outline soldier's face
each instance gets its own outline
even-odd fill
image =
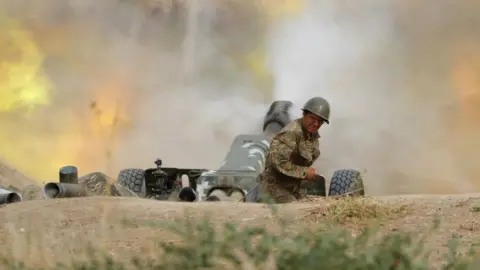
[[[317,132],[323,123],[324,122],[323,119],[316,115],[311,113],[306,112],[303,116],[303,123],[308,132],[312,133]]]

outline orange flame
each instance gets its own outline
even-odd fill
[[[0,157],[31,177],[41,181],[57,180],[59,168],[66,165],[76,165],[84,173],[93,170],[102,170],[108,174],[108,165],[115,146],[115,141],[119,131],[128,125],[127,106],[132,99],[128,94],[130,89],[125,76],[114,70],[102,78],[100,84],[85,92],[91,97],[91,105],[87,101],[82,105],[73,100],[69,110],[61,108],[55,103],[54,88],[43,72],[43,57],[46,53],[40,45],[49,49],[48,54],[51,55],[71,57],[76,54],[69,53],[65,37],[66,33],[64,28],[56,29],[48,29],[48,39],[41,35],[38,40],[25,26],[10,20],[0,21],[0,43],[6,45],[0,56],[0,69],[4,71],[0,79],[0,110],[2,114],[0,120]],[[30,113],[31,118],[19,118],[18,115],[24,115]],[[47,111],[52,108],[54,113]]]
[[[453,140],[459,142],[452,146],[460,165],[465,173],[470,182],[475,185],[477,189],[480,187],[477,181],[478,177],[476,160],[470,156],[480,147],[478,140],[480,133],[478,128],[478,124],[480,120],[480,52],[478,49],[478,44],[472,43],[464,43],[459,48],[458,52],[455,56],[451,74],[452,85],[455,91],[458,103],[458,110],[455,115],[454,126],[452,130],[452,136],[457,137]]]
[[[470,123],[470,120],[478,118],[474,117],[479,114],[477,109],[479,104],[480,90],[480,51],[478,51],[476,44],[465,44],[459,48],[459,52],[454,59],[451,76],[452,85],[455,91],[460,105],[459,120],[466,121],[465,124]]]

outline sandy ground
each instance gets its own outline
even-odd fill
[[[276,219],[268,206],[261,204],[229,203],[189,203],[163,202],[136,198],[116,197],[89,197],[83,198],[48,200],[26,200],[21,203],[0,206],[0,243],[4,248],[1,252],[9,256],[13,256],[36,266],[50,265],[59,260],[67,263],[72,257],[79,259],[89,243],[106,250],[117,259],[128,259],[135,255],[155,257],[155,244],[159,240],[173,242],[182,240],[170,232],[158,227],[146,226],[147,221],[174,220],[189,214],[196,218],[209,216],[219,224],[225,221],[232,221],[240,225],[263,225],[274,231],[278,229]],[[345,227],[356,234],[365,226],[371,224],[379,224],[382,232],[403,231],[427,231],[433,226],[435,219],[440,219],[440,227],[427,239],[427,246],[433,249],[432,262],[434,266],[438,266],[443,253],[447,250],[445,244],[454,233],[458,236],[464,248],[480,245],[480,194],[464,194],[462,195],[418,195],[390,196],[362,199],[352,202],[330,199],[312,199],[307,202],[279,205],[279,215],[288,220],[289,228],[297,231],[307,227],[317,230],[328,230],[332,225]],[[28,185],[38,185],[24,175],[5,165],[0,166],[0,185],[13,185],[21,189]]]
[[[8,205],[0,208],[0,244],[5,247],[4,252],[39,266],[49,264],[57,260],[67,261],[74,255],[77,259],[89,241],[103,248],[116,258],[126,259],[134,255],[153,256],[155,242],[159,240],[174,242],[181,240],[165,229],[144,225],[147,220],[171,220],[189,213],[196,217],[211,216],[215,222],[233,221],[240,225],[264,225],[273,230],[277,229],[275,219],[269,207],[261,204],[223,203],[186,203],[164,202],[134,198],[106,197],[90,197],[84,198],[32,201]],[[359,217],[337,223],[357,233],[364,226],[373,222],[379,222],[383,232],[403,230],[410,231],[426,231],[431,227],[437,217],[441,222],[438,230],[428,238],[427,245],[435,250],[432,257],[432,261],[436,267],[440,262],[442,252],[446,251],[445,243],[454,233],[458,235],[464,247],[480,244],[480,213],[476,207],[480,207],[480,194],[448,196],[425,196],[379,197],[376,210],[371,207],[364,208],[365,212],[386,212],[381,209],[402,209],[384,215]],[[281,216],[288,219],[292,230],[299,230],[305,226],[316,229],[329,229],[325,226],[332,218],[332,214],[328,212],[328,208],[341,200],[331,200],[317,199],[313,202],[288,204],[279,206],[279,212]]]
[[[25,186],[29,185],[36,184],[36,182],[15,169],[2,160],[0,160],[0,185],[2,185],[6,187],[11,186],[13,186],[19,189],[23,189]]]

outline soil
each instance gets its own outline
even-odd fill
[[[126,259],[135,256],[154,256],[155,244],[159,240],[172,242],[181,241],[178,237],[162,228],[146,225],[146,221],[174,220],[188,214],[198,218],[207,215],[216,222],[233,221],[241,226],[248,225],[265,225],[268,229],[276,230],[276,219],[268,205],[243,203],[193,203],[165,202],[129,197],[87,197],[80,198],[49,200],[37,200],[8,205],[0,208],[0,244],[6,248],[2,251],[10,256],[14,256],[38,267],[48,265],[59,260],[67,262],[73,257],[79,259],[88,242],[105,249],[116,259]],[[383,232],[400,231],[427,231],[432,227],[436,218],[440,219],[440,226],[427,240],[427,246],[435,250],[432,256],[432,264],[435,268],[441,263],[448,239],[456,233],[464,247],[480,243],[480,212],[477,212],[480,205],[480,194],[448,196],[423,196],[419,195],[396,197],[392,196],[375,198],[377,215],[353,216],[350,220],[336,221],[339,225],[350,229],[353,234],[358,233],[362,227],[373,222],[379,223]],[[306,226],[316,229],[329,229],[326,225],[335,216],[327,209],[341,200],[316,199],[312,202],[296,203],[279,205],[279,215],[291,221],[289,227],[293,230],[300,230]],[[393,209],[389,214],[387,209]]]
[[[37,185],[37,182],[36,182],[32,179],[26,176],[12,167],[2,160],[0,160],[0,185],[4,186],[5,187],[11,186],[15,187],[19,189],[23,189],[25,186],[32,185]]]
[[[45,200],[43,196],[33,196],[23,202],[0,206],[0,243],[4,248],[0,252],[8,256],[12,256],[36,267],[52,265],[57,261],[68,262],[73,258],[81,259],[87,246],[92,245],[107,250],[109,254],[118,259],[125,260],[135,256],[155,257],[158,250],[155,246],[158,241],[176,242],[181,241],[179,237],[160,227],[146,225],[150,221],[174,220],[188,215],[198,219],[208,215],[215,223],[220,224],[226,221],[232,221],[240,226],[251,225],[261,225],[275,231],[279,229],[276,217],[269,206],[260,204],[226,202],[212,203],[186,203],[150,200],[131,197],[115,197],[97,196],[67,199]],[[339,226],[349,229],[353,235],[357,234],[367,225],[375,224],[380,226],[380,231],[384,233],[398,231],[425,232],[432,228],[436,220],[440,221],[439,226],[426,240],[427,247],[435,250],[430,259],[434,268],[439,267],[447,249],[446,242],[455,234],[464,248],[480,245],[480,194],[463,194],[461,195],[418,195],[388,196],[350,200],[314,198],[304,202],[278,205],[278,216],[287,220],[289,229],[299,231],[306,227],[316,230],[325,230]],[[41,192],[40,185],[12,168],[0,164],[0,184],[5,186],[12,185],[19,189],[35,187]]]

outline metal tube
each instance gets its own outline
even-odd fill
[[[64,183],[77,184],[78,182],[78,171],[76,167],[74,166],[66,166],[59,169],[59,181],[60,183]]]
[[[10,191],[5,189],[1,189],[0,187],[0,204],[8,204],[12,203],[21,202],[22,200],[22,198],[20,194],[15,192]]]
[[[265,116],[263,126],[263,133],[268,136],[273,136],[278,133],[281,129],[289,124],[292,120],[290,111],[293,104],[291,101],[281,100],[277,100],[272,103],[269,108]]]
[[[44,192],[48,198],[64,198],[79,197],[83,197],[87,196],[87,194],[86,189],[84,185],[80,184],[61,183],[51,182],[52,183],[47,183],[44,187]]]
[[[272,137],[281,131],[284,126],[278,122],[272,121],[274,122],[269,122],[266,126],[264,130],[264,134],[265,134],[268,136],[272,136]]]

